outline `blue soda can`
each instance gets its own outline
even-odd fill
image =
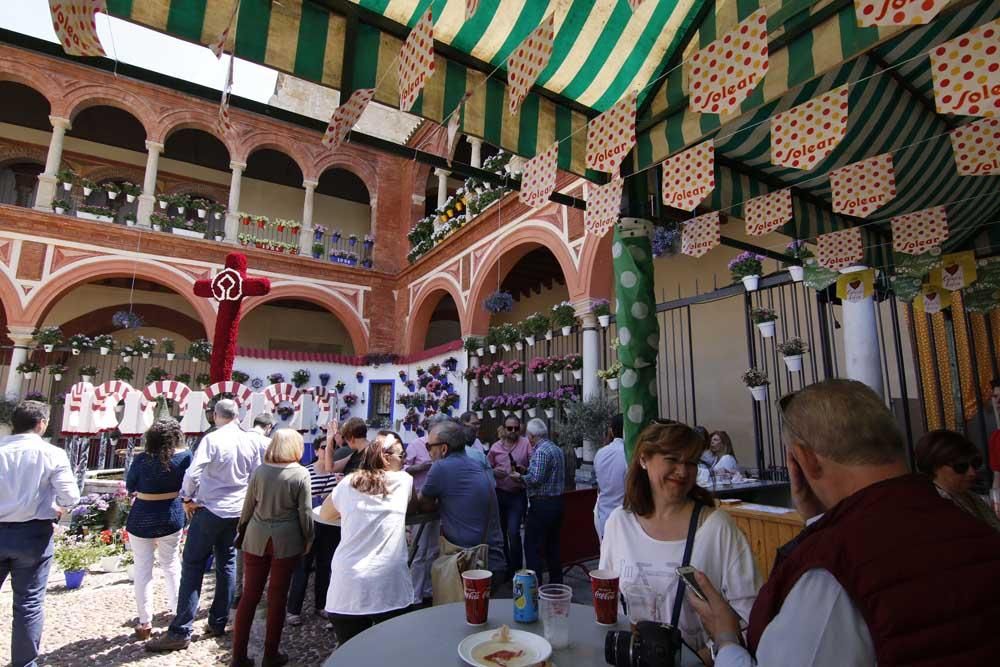
[[[513,616],[515,622],[522,623],[535,623],[538,619],[538,582],[536,574],[533,570],[521,569],[516,572],[513,581],[513,605],[514,609]]]

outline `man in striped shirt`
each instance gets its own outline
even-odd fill
[[[565,474],[565,458],[561,449],[549,439],[547,425],[541,419],[533,419],[528,422],[526,431],[533,450],[527,471],[523,475],[513,472],[510,477],[523,481],[526,485],[529,504],[525,529],[525,556],[527,567],[535,571],[541,581],[543,554],[549,573],[549,583],[563,583],[560,555],[560,532],[564,513],[563,497]]]

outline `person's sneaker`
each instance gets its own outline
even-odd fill
[[[292,626],[301,626],[302,622],[302,618],[300,614],[288,614],[286,619],[288,624]]]
[[[187,649],[190,643],[190,639],[186,637],[177,637],[167,632],[162,635],[145,643],[145,650],[149,652],[166,652]]]
[[[213,626],[209,624],[205,624],[205,634],[209,636],[216,637],[223,637],[226,633],[225,627],[219,628]]]
[[[281,667],[289,662],[289,658],[287,654],[281,653],[280,652],[273,656],[264,656],[261,663],[261,667]]]

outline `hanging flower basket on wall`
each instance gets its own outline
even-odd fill
[[[509,292],[503,291],[496,291],[488,296],[484,301],[484,308],[489,312],[496,314],[510,312],[513,307],[513,297]]]

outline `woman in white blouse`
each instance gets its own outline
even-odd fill
[[[710,435],[709,449],[715,458],[715,462],[712,466],[712,470],[715,474],[730,477],[739,472],[739,467],[735,457],[731,439],[725,431],[716,431]]]
[[[405,516],[412,490],[413,479],[407,472],[391,469],[392,447],[388,452],[380,442],[372,442],[364,451],[360,468],[342,479],[320,508],[321,519],[328,521],[341,520],[341,540],[331,563],[331,578],[326,601],[326,608],[339,643],[343,644],[360,632],[405,610],[413,601],[413,591],[407,563]]]
[[[748,619],[760,582],[748,541],[725,511],[715,509],[711,493],[696,485],[698,463],[706,441],[689,427],[683,424],[654,422],[640,433],[627,474],[624,506],[613,511],[607,522],[601,548],[600,568],[613,570],[619,574],[622,597],[632,621],[647,620],[669,623],[678,583],[675,569],[681,565],[690,521],[696,502],[702,505],[694,540],[690,564],[705,573],[719,589],[727,591],[726,597],[744,620]],[[703,654],[707,639],[693,610],[686,602],[682,608],[679,625],[684,642]]]

